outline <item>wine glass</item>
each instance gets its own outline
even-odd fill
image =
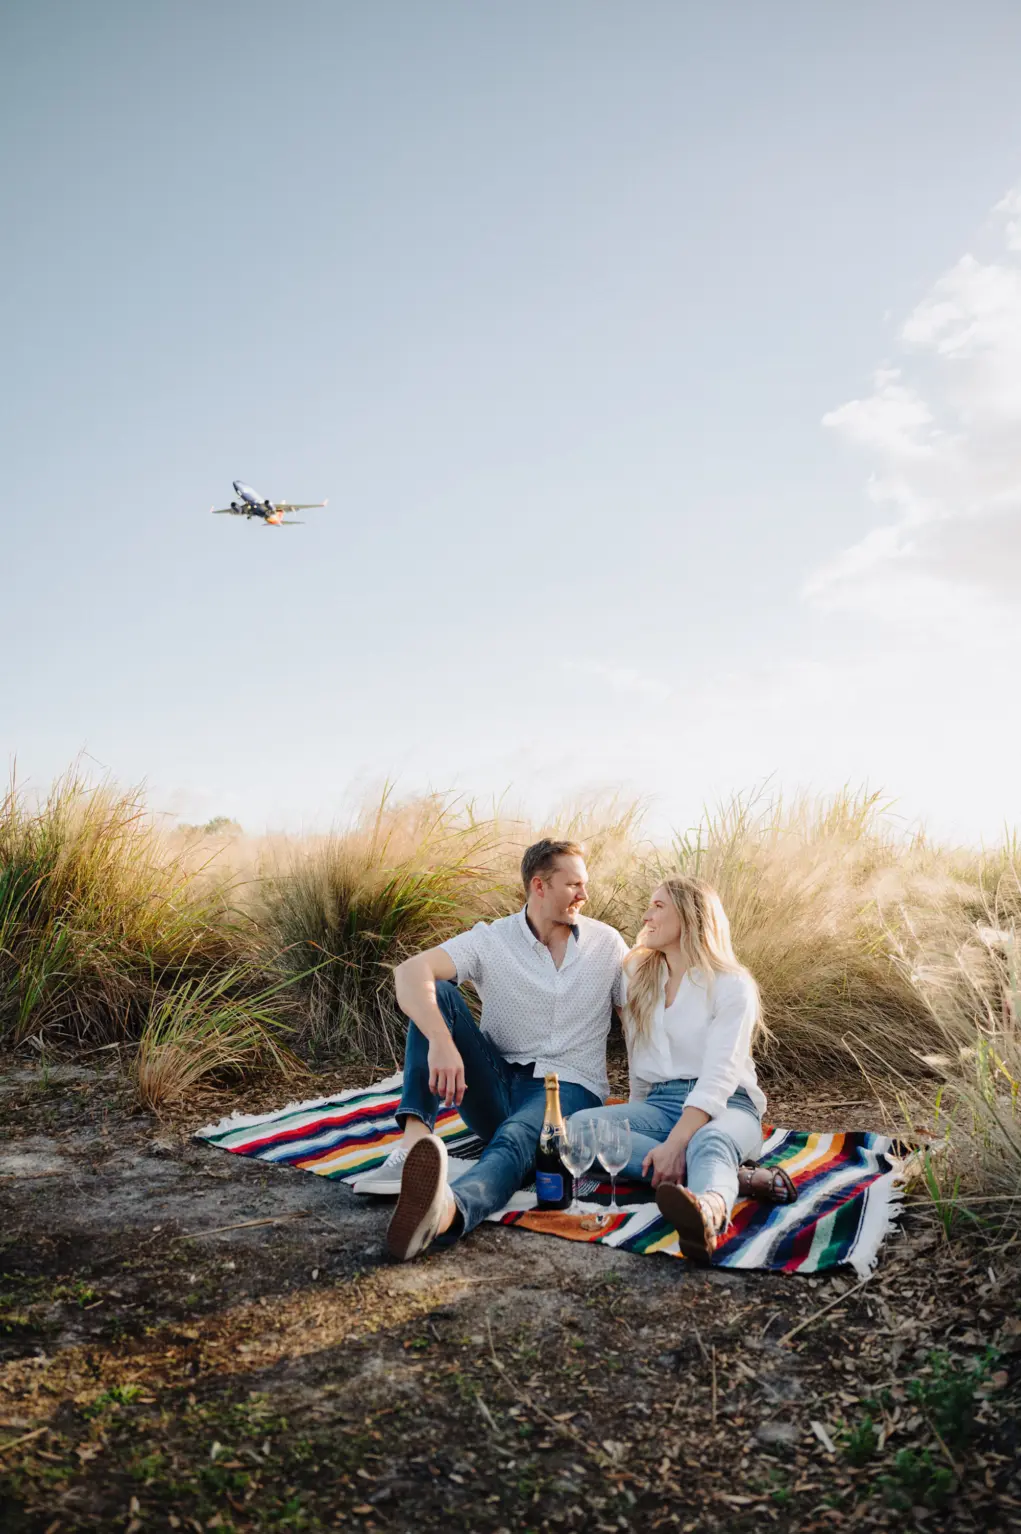
[[[611,1202],[604,1218],[608,1220],[620,1212],[616,1199],[616,1177],[630,1161],[632,1150],[632,1140],[629,1118],[613,1116],[598,1119],[597,1142],[598,1157],[611,1179]]]
[[[572,1175],[573,1187],[573,1198],[567,1214],[578,1216],[583,1213],[578,1197],[577,1179],[590,1168],[596,1156],[596,1137],[593,1121],[589,1118],[567,1120],[560,1142],[560,1154],[565,1165]]]

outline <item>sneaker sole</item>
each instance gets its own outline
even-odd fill
[[[709,1242],[702,1212],[694,1196],[679,1184],[662,1184],[656,1193],[656,1202],[661,1214],[676,1229],[680,1251],[684,1257],[700,1265],[709,1265],[712,1260],[712,1247]]]
[[[445,1147],[439,1139],[431,1136],[418,1142],[412,1148],[405,1162],[399,1199],[387,1231],[386,1249],[393,1260],[404,1261],[412,1259],[429,1244],[435,1235],[443,1208],[442,1195],[446,1185],[447,1156]]]

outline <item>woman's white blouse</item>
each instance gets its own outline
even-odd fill
[[[671,1007],[665,1005],[666,977],[647,1038],[633,1041],[629,1022],[625,1012],[625,1032],[628,1044],[631,1102],[643,1101],[655,1084],[681,1079],[696,1081],[685,1103],[715,1117],[722,1113],[729,1098],[739,1087],[744,1087],[760,1116],[766,1105],[751,1056],[751,1040],[757,1013],[756,986],[746,973],[715,973],[710,991],[700,970],[685,972]],[[626,965],[624,972],[625,997],[628,978]]]

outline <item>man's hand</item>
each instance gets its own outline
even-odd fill
[[[644,1158],[642,1169],[643,1176],[648,1176],[651,1168],[651,1184],[654,1189],[662,1182],[683,1183],[686,1166],[686,1142],[673,1142],[669,1139],[654,1147]]]
[[[466,1083],[463,1059],[448,1033],[444,1039],[430,1042],[428,1054],[429,1074],[429,1090],[442,1098],[444,1106],[460,1106],[464,1095]]]

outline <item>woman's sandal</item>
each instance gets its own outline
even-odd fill
[[[683,1185],[672,1183],[661,1183],[656,1193],[656,1203],[661,1214],[677,1231],[679,1248],[683,1256],[699,1265],[709,1265],[717,1244],[718,1233],[710,1207]]]
[[[789,1205],[797,1200],[797,1190],[789,1174],[781,1168],[759,1165],[755,1163],[745,1163],[738,1169],[739,1198],[748,1198],[772,1205]]]

